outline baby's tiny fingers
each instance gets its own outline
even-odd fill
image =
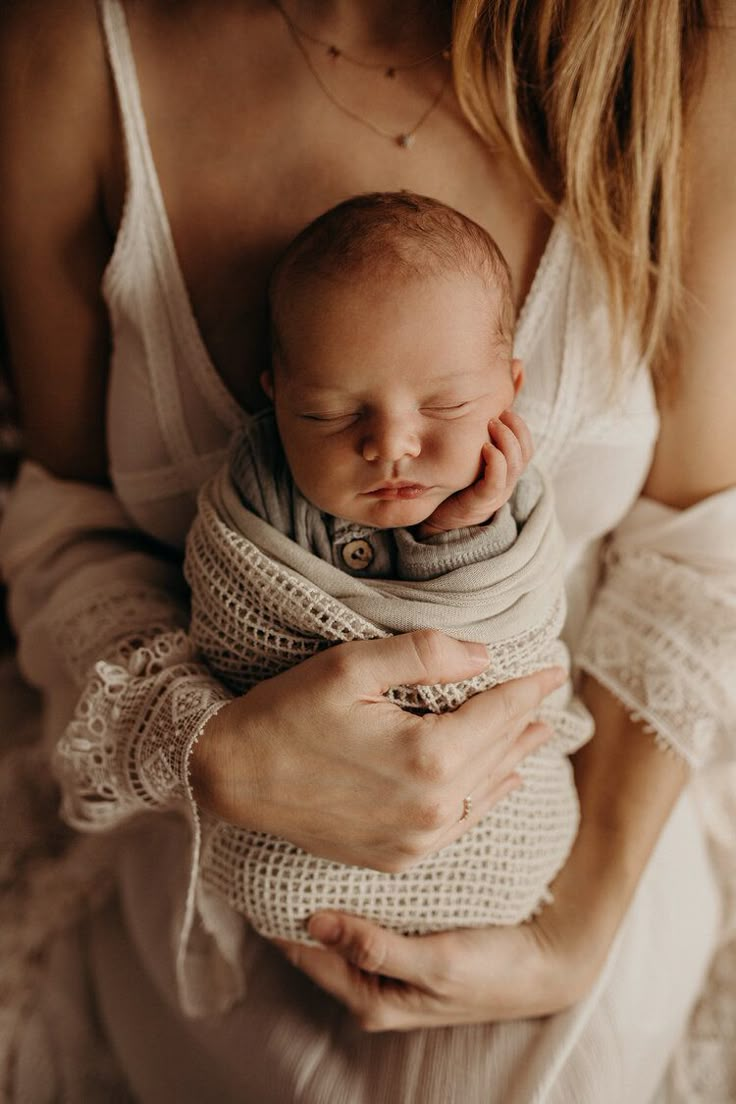
[[[524,469],[524,462],[522,448],[513,431],[499,419],[494,419],[490,425],[490,432],[493,443],[498,451],[505,457],[507,466],[507,483],[515,483]]]
[[[506,496],[508,480],[508,462],[503,452],[497,449],[491,443],[487,443],[482,446],[482,454],[484,465],[484,469],[481,479],[477,485],[483,499],[491,504],[495,504],[499,500],[503,500]]]
[[[499,420],[509,428],[514,434],[521,448],[524,464],[527,465],[530,461],[535,451],[533,439],[529,428],[524,420],[519,414],[510,409],[505,411],[500,415]]]

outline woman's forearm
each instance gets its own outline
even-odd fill
[[[554,941],[561,940],[573,954],[581,956],[581,984],[585,985],[599,970],[623,918],[663,826],[689,778],[689,768],[679,756],[662,750],[642,724],[633,719],[620,702],[591,677],[586,677],[581,696],[595,718],[595,737],[574,756],[574,768],[581,809],[581,826],[570,857],[552,886],[555,904],[540,915],[541,930]]]

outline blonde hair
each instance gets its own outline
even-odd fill
[[[457,96],[466,116],[483,138],[511,152],[531,183],[540,202],[552,216],[563,206],[580,247],[606,278],[617,349],[625,329],[634,324],[657,379],[670,384],[675,376],[677,330],[684,297],[681,280],[684,204],[682,139],[687,110],[702,70],[709,0],[455,0],[453,15],[453,59]]]

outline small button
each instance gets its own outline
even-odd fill
[[[369,542],[363,539],[355,539],[346,543],[341,550],[343,561],[348,568],[355,571],[364,570],[369,567],[374,558],[374,552],[372,547]]]

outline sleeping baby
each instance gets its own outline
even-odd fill
[[[532,449],[528,427],[510,408],[522,380],[522,366],[512,353],[514,317],[509,272],[497,245],[480,226],[436,200],[401,192],[357,196],[324,213],[294,240],[274,270],[270,287],[272,362],[262,381],[273,407],[253,417],[233,440],[227,465],[203,490],[187,547],[186,574],[192,590],[192,635],[203,657],[217,676],[239,694],[329,645],[428,627],[489,646],[490,665],[481,675],[461,683],[391,688],[387,698],[412,712],[451,711],[474,693],[550,665],[570,665],[558,635],[564,619],[563,546],[549,487],[530,461]],[[469,822],[464,836],[405,872],[392,874],[317,859],[283,839],[234,827],[205,815],[202,840],[207,884],[265,936],[308,941],[306,919],[321,908],[351,912],[408,934],[523,921],[548,900],[548,887],[570,851],[578,826],[578,804],[568,756],[590,737],[593,726],[567,683],[548,698],[540,713],[556,734],[519,767],[521,784],[478,821],[469,794],[457,816]]]

